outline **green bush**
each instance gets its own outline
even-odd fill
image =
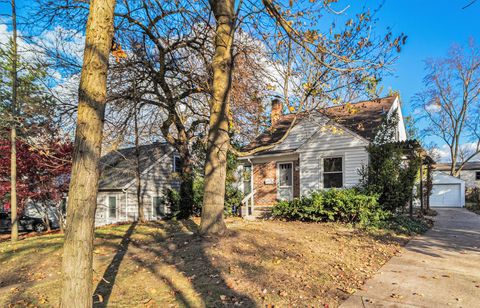
[[[181,196],[179,190],[170,188],[165,188],[163,193],[162,202],[166,207],[170,209],[170,214],[166,216],[168,217],[177,217],[178,215],[181,211]]]
[[[403,143],[389,143],[380,145],[372,145],[367,148],[370,156],[370,163],[359,172],[362,177],[360,186],[365,193],[379,195],[379,201],[383,209],[394,212],[406,206],[411,197],[413,188],[416,182],[420,163],[419,157],[410,157],[406,160],[405,149],[406,145]],[[413,140],[412,142],[412,146],[416,146]]]
[[[313,192],[310,196],[306,197],[297,198],[291,201],[281,201],[271,210],[274,217],[290,220],[312,221],[316,222],[321,221],[338,221],[348,223],[357,223],[363,226],[369,226],[376,225],[381,221],[388,217],[389,213],[382,210],[378,202],[378,196],[364,194],[354,187],[349,189],[332,189]]]
[[[433,223],[431,221],[419,218],[411,217],[403,215],[393,216],[379,224],[378,227],[391,230],[396,233],[400,233],[409,235],[416,234],[421,234],[425,232],[430,228]]]
[[[233,211],[233,206],[239,206],[242,201],[243,195],[241,191],[234,187],[232,183],[226,183],[225,192],[225,215],[229,216],[232,215],[236,215]],[[196,176],[193,180],[193,215],[200,215],[202,211],[203,197],[204,180],[201,176]],[[176,191],[172,193],[173,189],[168,189],[164,195],[166,196],[165,200],[166,204],[172,208],[178,208],[181,200],[177,195],[180,194]]]

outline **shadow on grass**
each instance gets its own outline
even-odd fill
[[[130,226],[125,233],[119,245],[118,249],[111,262],[108,266],[104,273],[102,278],[98,284],[94,292],[94,297],[93,299],[95,307],[106,307],[109,301],[112,291],[119,269],[124,257],[128,250],[129,243],[137,225],[137,222],[133,222]],[[103,299],[99,302],[97,297],[98,293],[102,295]]]
[[[183,220],[181,221],[170,221],[166,223],[158,222],[150,222],[138,225],[132,224],[125,233],[115,255],[108,266],[94,293],[94,306],[99,307],[120,304],[111,300],[112,291],[122,262],[127,253],[128,259],[140,268],[145,269],[154,275],[159,284],[165,284],[169,294],[173,295],[177,304],[184,307],[220,307],[238,305],[245,307],[255,307],[255,302],[244,294],[240,294],[230,287],[223,277],[222,271],[215,266],[210,258],[206,253],[206,249],[217,243],[215,238],[204,238],[197,235],[198,227],[192,220]],[[236,236],[230,231],[229,237]],[[129,303],[133,305],[140,303]]]

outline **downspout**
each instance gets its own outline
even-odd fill
[[[123,188],[122,190],[125,194],[125,220],[123,221],[128,221],[128,215],[127,211],[128,207],[128,193],[127,188]]]
[[[251,160],[251,158],[248,158],[248,161],[251,165],[251,175],[250,179],[251,197],[251,203],[252,215],[254,215],[254,178],[253,180],[254,172],[254,165]],[[248,212],[248,207],[247,209],[247,214]]]

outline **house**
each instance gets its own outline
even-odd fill
[[[317,189],[351,187],[357,185],[361,179],[360,168],[368,164],[369,156],[366,147],[373,142],[386,118],[396,115],[398,119],[394,134],[395,141],[406,141],[406,133],[399,96],[391,96],[379,99],[326,108],[297,114],[283,114],[283,103],[276,99],[272,101],[271,127],[261,134],[243,150],[260,150],[256,153],[240,159],[242,167],[243,181],[240,186],[245,195],[242,205],[242,216],[262,216],[279,200],[290,200],[296,197],[307,195]],[[292,127],[286,138],[282,138],[291,126]],[[261,150],[268,145],[276,145],[272,148]],[[296,116],[296,124],[291,125]]]
[[[480,161],[473,161],[471,162],[467,162],[462,169],[459,174],[459,178],[465,181],[465,185],[467,189],[472,188],[476,188],[474,187],[480,188]],[[440,163],[435,165],[435,169],[439,171],[443,171],[445,173],[450,173],[451,164],[447,163]]]
[[[136,178],[137,158],[135,147],[118,150],[107,154],[100,159],[101,171],[97,199],[97,206],[95,222],[96,226],[126,221],[132,221],[138,219],[137,184]],[[180,159],[173,147],[166,143],[155,143],[140,146],[138,152],[141,189],[141,197],[143,201],[145,218],[151,220],[162,218],[168,211],[161,199],[166,188],[174,188],[178,189],[180,185],[179,174],[181,170]]]

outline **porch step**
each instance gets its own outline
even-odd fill
[[[246,207],[242,207],[242,212],[241,210],[242,216],[243,218],[248,220],[263,219],[268,219],[272,217],[271,211],[272,207],[266,206],[255,206],[253,215],[247,215],[247,209]]]

